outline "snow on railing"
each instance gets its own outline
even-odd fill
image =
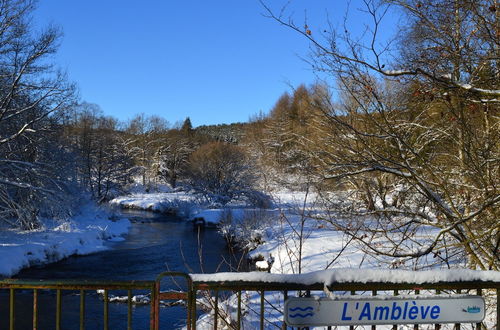
[[[386,283],[409,284],[431,284],[445,282],[470,282],[474,281],[487,282],[496,282],[500,283],[500,272],[496,271],[483,271],[464,269],[431,270],[417,271],[413,271],[394,269],[359,269],[344,268],[340,269],[331,269],[301,274],[274,274],[259,272],[224,273],[204,274],[189,274],[194,282],[252,282],[275,283],[289,283],[309,285],[321,283],[328,286],[334,283]]]

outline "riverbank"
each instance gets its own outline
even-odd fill
[[[242,257],[227,248],[225,242],[215,228],[208,228],[199,231],[193,228],[192,224],[180,218],[147,211],[125,210],[119,213],[130,220],[131,224],[125,239],[115,242],[104,242],[107,249],[86,255],[69,257],[61,261],[46,265],[27,268],[16,274],[15,279],[49,279],[55,281],[73,280],[124,281],[144,281],[154,280],[160,273],[171,270],[187,273],[192,272],[230,272],[237,268]],[[109,290],[109,297],[116,297],[109,303],[109,329],[127,329],[127,304],[119,303],[120,296],[128,293],[118,290]],[[86,329],[103,329],[102,296],[93,290],[86,293]],[[149,329],[150,306],[141,303],[145,301],[142,290],[132,290],[133,299],[132,324],[133,329]],[[71,328],[78,323],[78,313],[72,313],[79,310],[80,296],[70,291],[62,291],[63,301],[62,328]],[[167,304],[162,303],[160,311],[161,327],[167,329],[180,329],[185,323],[185,310],[183,306],[174,306],[166,308]],[[16,310],[17,315],[30,315],[32,308],[32,298],[31,291],[16,291],[16,301],[20,304]],[[183,290],[184,281],[176,281],[171,278],[164,278],[161,282],[161,291]],[[55,315],[48,313],[40,313],[39,327],[45,329],[55,329]],[[55,293],[44,290],[40,292],[39,301],[50,308],[56,305]],[[4,321],[8,319],[8,304],[0,304],[0,330],[7,326]],[[31,328],[29,316],[26,320],[16,320],[16,328]],[[0,302],[8,296],[8,291],[3,290]]]
[[[259,209],[243,203],[232,203],[222,208],[209,208],[198,200],[195,195],[185,192],[137,193],[118,197],[110,201],[110,205],[126,209],[145,210],[169,214],[175,214],[189,221],[202,218],[204,224],[216,226],[229,243],[236,245],[247,252],[250,259],[259,262],[261,268],[270,267],[270,272],[285,274],[316,271],[334,266],[345,267],[379,267],[380,263],[366,255],[346,234],[337,230],[323,221],[314,219],[325,215],[316,194],[298,191],[282,190],[271,194],[274,206],[270,209]]]
[[[17,229],[6,229],[0,230],[0,277],[10,277],[27,267],[55,262],[73,255],[84,255],[107,249],[104,242],[124,240],[130,226],[130,221],[124,218],[110,220],[111,213],[95,205],[89,204],[80,209],[78,214],[67,220],[60,222],[47,219],[41,229],[32,231],[24,231]]]
[[[182,217],[189,217],[197,209],[201,207],[195,195],[185,192],[158,192],[154,193],[135,193],[123,196],[116,197],[109,202],[110,206],[118,207],[123,209],[142,210],[179,216]]]

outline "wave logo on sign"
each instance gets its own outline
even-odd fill
[[[469,313],[480,313],[481,309],[479,308],[481,307],[475,306],[471,307],[467,307],[467,309],[463,309],[464,312]]]
[[[289,308],[289,312],[290,312],[289,316],[290,318],[294,318],[298,317],[303,318],[314,316],[314,314],[312,311],[314,308],[310,306],[303,308],[299,307],[291,308]],[[301,311],[294,314],[291,314],[297,311]],[[303,312],[304,314],[300,313]]]

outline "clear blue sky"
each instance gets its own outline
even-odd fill
[[[52,23],[62,28],[64,35],[56,60],[59,66],[68,72],[70,79],[78,84],[82,100],[100,105],[105,114],[125,120],[139,113],[160,115],[173,124],[189,116],[195,126],[220,123],[243,122],[261,110],[267,112],[283,92],[301,83],[309,84],[315,82],[315,76],[308,65],[299,57],[308,55],[308,43],[294,32],[263,16],[264,10],[257,0],[186,0],[178,1],[156,0],[133,1],[129,0],[41,0],[34,15],[35,21],[42,25]],[[298,0],[294,3],[297,24],[303,24],[304,8],[308,8],[307,14],[314,33],[315,21],[324,23],[326,9],[333,20],[339,20],[344,13],[346,0]],[[284,1],[269,0],[274,5]]]

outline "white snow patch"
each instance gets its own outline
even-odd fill
[[[255,263],[257,269],[266,270],[269,268],[269,265],[267,261],[260,260]]]
[[[193,208],[195,208],[196,203],[196,196],[187,192],[167,192],[165,193],[156,193],[134,194],[117,197],[109,202],[110,205],[117,206],[124,208],[143,210],[147,210],[162,213],[175,211],[182,216],[189,217]]]
[[[202,218],[204,219],[206,223],[215,224],[219,223],[222,215],[223,215],[224,211],[224,209],[206,209],[200,211],[196,213],[191,216],[190,220],[193,220],[195,218]],[[233,218],[240,218],[240,212],[236,210],[230,210],[231,214]]]
[[[72,255],[83,255],[103,250],[107,248],[103,243],[107,240],[124,240],[121,236],[126,235],[131,224],[128,219],[121,219],[114,221],[108,220],[109,214],[101,209],[90,205],[83,208],[80,214],[74,217],[68,222],[61,225],[51,227],[36,231],[0,230],[0,276],[10,277],[22,269],[37,264],[43,264],[57,261]]]

